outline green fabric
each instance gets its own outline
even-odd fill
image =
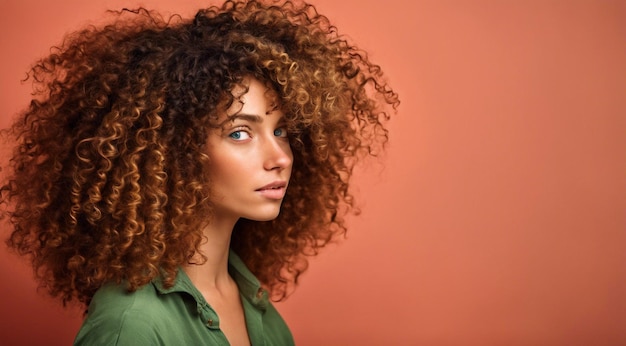
[[[192,283],[183,270],[179,270],[174,286],[168,289],[164,288],[158,279],[132,293],[128,293],[123,285],[108,284],[99,289],[90,303],[88,314],[75,340],[74,345],[229,345],[219,326],[219,317]],[[244,310],[249,337],[252,345],[294,345],[293,338],[285,322],[268,299],[268,294],[238,256],[231,251],[229,258],[229,271],[239,288]]]

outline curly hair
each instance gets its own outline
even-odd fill
[[[212,215],[210,183],[207,172],[212,167],[206,155],[206,139],[219,114],[233,102],[232,90],[251,75],[277,91],[285,116],[294,159],[292,178],[278,218],[264,223],[241,219],[233,231],[231,247],[275,297],[282,300],[307,266],[307,258],[345,231],[345,213],[358,211],[348,187],[354,166],[359,159],[380,152],[389,136],[384,124],[399,103],[397,94],[388,86],[379,67],[368,60],[367,54],[339,35],[336,28],[310,4],[288,1],[261,2],[236,0],[198,11],[194,18],[166,17],[145,9],[118,11],[107,25],[89,27],[69,35],[50,55],[38,61],[29,72],[35,91],[32,102],[5,133],[16,142],[1,190],[2,213],[12,226],[7,245],[30,259],[40,286],[64,302],[88,304],[96,290],[106,282],[126,283],[131,291],[162,275],[165,285],[172,285],[179,267],[189,262],[203,241],[202,226],[210,222]]]

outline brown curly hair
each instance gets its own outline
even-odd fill
[[[36,92],[30,105],[4,133],[17,141],[2,188],[3,213],[13,227],[7,245],[29,258],[42,287],[65,303],[76,301],[87,305],[95,292],[104,282],[126,282],[131,292],[161,274],[167,285],[172,285],[179,266],[189,262],[203,241],[202,226],[211,221],[210,165],[205,148],[207,135],[221,113],[234,101],[231,91],[250,75],[276,90],[286,119],[294,160],[292,178],[278,218],[264,223],[241,219],[234,228],[231,247],[275,296],[281,300],[307,266],[307,258],[346,230],[343,215],[356,209],[348,187],[354,164],[359,158],[379,151],[389,135],[383,124],[399,103],[397,95],[387,84],[379,67],[370,62],[366,54],[350,43],[310,4],[288,1],[264,3],[238,0],[199,11],[192,20],[174,16],[166,19],[146,9],[116,11],[110,24],[90,27],[67,36],[63,43],[34,65],[29,73]]]

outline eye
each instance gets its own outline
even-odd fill
[[[228,137],[229,137],[237,141],[241,141],[243,140],[250,139],[251,138],[248,132],[247,132],[243,130],[238,130],[229,134]]]
[[[287,137],[287,133],[286,129],[281,127],[274,130],[274,134],[276,137],[280,137],[284,138]]]

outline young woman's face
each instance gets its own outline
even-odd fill
[[[291,174],[293,157],[283,120],[283,111],[274,108],[276,94],[256,79],[248,79],[244,82],[249,85],[249,90],[241,98],[243,106],[237,100],[227,112],[228,115],[236,114],[231,120],[227,120],[227,114],[222,115],[220,121],[224,122],[221,129],[212,130],[208,138],[208,147],[207,151],[211,164],[209,169],[212,182],[212,192],[216,218],[245,218],[258,221],[272,220],[278,216]]]

